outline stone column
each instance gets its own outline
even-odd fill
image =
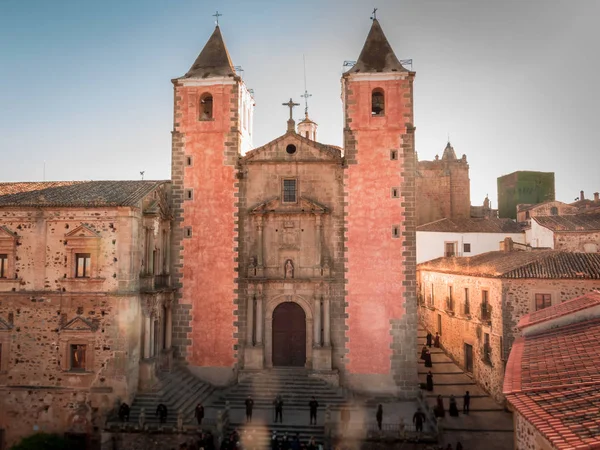
[[[328,297],[324,295],[323,300],[323,320],[324,336],[324,340],[323,344],[326,348],[330,346],[330,320],[329,301]]]
[[[150,340],[151,319],[149,314],[144,317],[144,358],[150,358],[151,341]]]
[[[263,341],[263,295],[259,293],[256,297],[257,300],[256,305],[256,335],[255,339],[256,341],[256,345],[258,346],[262,345]]]
[[[264,259],[263,250],[263,216],[259,214],[257,221],[257,230],[258,234],[257,237],[257,267],[263,267],[263,257]]]
[[[169,304],[165,310],[165,349],[168,350],[171,348],[172,342],[172,306]]]
[[[148,274],[150,275],[154,275],[156,271],[155,263],[154,258],[155,238],[154,233],[154,226],[153,226],[149,228],[150,237],[149,240],[149,246],[148,253],[149,251],[148,268]]]
[[[254,321],[254,293],[250,292],[247,299],[247,311],[246,342],[246,346],[253,346],[254,340],[253,341]]]
[[[155,322],[152,317],[151,319],[150,317],[150,344],[149,342],[150,348],[150,357],[154,357],[155,356],[154,351],[155,353]]]
[[[316,348],[321,346],[321,303],[320,296],[316,295],[314,298],[314,320],[313,325],[314,331],[313,344]]]
[[[315,216],[315,237],[316,235],[315,242],[316,263],[315,265],[319,267],[321,266],[322,258],[322,220],[321,215],[317,214]]]

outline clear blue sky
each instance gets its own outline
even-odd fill
[[[373,6],[362,0],[261,0],[148,0],[106,1],[71,0],[0,0],[0,181],[41,180],[46,160],[46,179],[139,179],[139,170],[145,170],[147,179],[169,179],[173,104],[171,79],[185,74],[213,30],[215,10],[222,12],[221,28],[235,65],[243,66],[245,83],[256,91],[255,146],[261,145],[285,132],[287,109],[280,104],[293,96],[298,102],[303,91],[302,54],[306,55],[311,117],[319,124],[319,141],[338,145],[342,144],[342,114],[339,82],[344,60],[356,60],[369,28],[372,6],[379,7],[378,17],[398,57],[414,59],[416,143],[420,159],[430,159],[443,151],[448,133],[458,155],[466,154],[470,164],[472,203],[481,204],[487,192],[496,206],[496,177],[517,170],[556,171],[557,199],[570,202],[583,189],[588,197],[600,188],[600,127],[598,123],[600,52],[599,2],[595,0],[399,0],[377,0]]]

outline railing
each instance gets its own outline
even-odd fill
[[[481,316],[480,316],[482,321],[490,321],[491,319],[491,310],[490,306],[486,304],[482,304],[481,307]]]
[[[170,286],[170,274],[163,274],[155,275],[141,274],[139,278],[140,290],[145,291],[153,291],[157,289],[165,288]]]
[[[482,357],[485,362],[490,363],[491,361],[491,349],[489,344],[484,344],[482,348]]]
[[[464,315],[470,315],[470,306],[468,302],[467,301],[464,305]]]
[[[446,310],[450,312],[454,312],[454,302],[452,298],[448,297],[447,299],[446,297]]]
[[[154,284],[155,288],[160,288],[169,287],[170,285],[170,274],[161,274],[159,275],[155,275],[154,278]]]

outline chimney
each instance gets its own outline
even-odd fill
[[[581,192],[580,190],[580,201],[583,201],[585,198],[583,189]]]
[[[503,242],[503,251],[506,252],[512,252],[513,250],[513,242],[512,238],[508,237],[506,237]]]
[[[596,192],[594,194],[594,202],[596,203],[600,203],[600,193]]]

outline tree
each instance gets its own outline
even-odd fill
[[[22,438],[21,442],[11,447],[11,450],[64,450],[69,448],[68,442],[62,436],[55,434],[41,433],[38,433]]]

